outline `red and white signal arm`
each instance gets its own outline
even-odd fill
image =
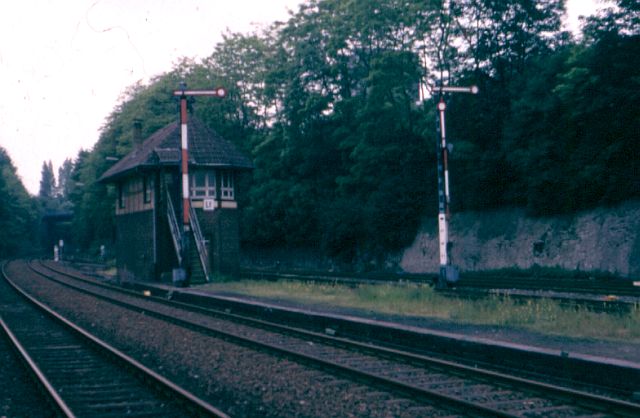
[[[204,199],[203,204],[203,210],[206,211],[214,211],[215,209],[215,199]]]

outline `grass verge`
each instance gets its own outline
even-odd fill
[[[400,286],[390,285],[361,285],[354,288],[341,285],[321,284],[292,281],[267,282],[263,281],[233,281],[222,283],[212,283],[205,286],[210,290],[232,292],[250,296],[283,299],[311,305],[329,305],[354,308],[386,314],[406,315],[452,321],[458,323],[482,325],[509,326],[548,334],[640,343],[640,305],[636,305],[630,312],[622,314],[600,313],[581,306],[567,307],[552,299],[530,299],[524,302],[500,295],[493,295],[477,300],[460,299],[444,296],[426,285],[409,284]]]

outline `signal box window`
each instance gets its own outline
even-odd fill
[[[192,198],[216,198],[216,188],[215,173],[211,171],[195,171],[190,177],[191,184],[190,185],[190,194]]]
[[[153,186],[153,181],[151,177],[149,176],[144,176],[143,179],[143,189],[144,203],[150,203],[151,201],[151,197]]]
[[[223,171],[221,174],[221,198],[227,200],[234,200],[234,185],[233,176],[232,172],[227,171]]]
[[[118,188],[117,186],[118,192],[118,207],[121,209],[125,208],[124,189],[124,184],[122,183],[118,183]]]

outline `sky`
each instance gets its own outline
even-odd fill
[[[0,146],[7,150],[27,190],[34,195],[38,193],[43,161],[52,161],[55,173],[66,158],[75,159],[80,149],[90,150],[98,140],[101,126],[119,101],[119,96],[131,85],[169,71],[181,57],[201,59],[210,55],[226,31],[248,33],[277,21],[287,21],[290,11],[296,11],[301,0],[21,0],[0,3]],[[570,29],[578,29],[577,16],[592,14],[596,7],[595,0],[568,0]]]

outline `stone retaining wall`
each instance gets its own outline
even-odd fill
[[[487,212],[453,214],[450,224],[451,256],[453,263],[465,271],[498,269],[511,267],[528,268],[533,266],[556,267],[571,270],[608,272],[627,277],[640,277],[640,202],[630,202],[614,208],[601,208],[571,216],[544,218],[527,218],[522,210],[506,210]],[[411,246],[400,255],[398,262],[400,269],[411,273],[438,272],[438,250],[437,219],[425,219],[421,229]]]

